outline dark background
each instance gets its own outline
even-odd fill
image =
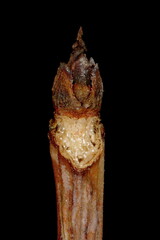
[[[10,72],[12,76],[9,80],[7,98],[9,103],[8,112],[10,116],[8,120],[10,142],[13,147],[9,147],[7,154],[11,153],[13,161],[8,165],[8,175],[14,176],[9,184],[10,189],[11,209],[10,219],[11,223],[15,223],[16,227],[13,227],[12,234],[23,239],[27,237],[35,239],[40,239],[51,240],[56,239],[57,232],[56,219],[56,205],[55,190],[53,174],[49,152],[48,129],[49,120],[53,117],[53,109],[51,95],[51,90],[54,78],[60,63],[68,61],[71,51],[71,46],[75,42],[77,33],[80,26],[83,27],[84,34],[83,38],[88,49],[87,56],[92,57],[98,63],[104,86],[104,93],[101,114],[102,122],[105,128],[106,138],[105,161],[105,183],[104,206],[104,240],[108,240],[120,238],[124,239],[128,239],[135,234],[140,225],[138,221],[137,210],[138,193],[136,191],[135,186],[137,174],[135,171],[138,165],[135,141],[139,139],[136,133],[136,128],[138,112],[137,104],[138,90],[141,83],[139,81],[139,70],[142,66],[140,62],[142,52],[141,47],[141,29],[135,29],[135,22],[120,21],[113,16],[100,23],[62,23],[51,19],[43,18],[43,20],[36,19],[30,22],[26,19],[23,23],[18,19],[14,23],[10,22],[9,37],[7,41],[9,52],[8,58],[10,62]]]

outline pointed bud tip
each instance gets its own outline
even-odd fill
[[[82,39],[83,31],[82,26],[80,26],[77,36],[77,41],[81,41]]]
[[[76,41],[72,46],[73,50],[77,50],[78,53],[81,48],[81,52],[87,51],[87,49],[84,42],[82,38],[83,32],[82,27],[80,26],[77,36]]]

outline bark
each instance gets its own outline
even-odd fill
[[[86,48],[82,38],[82,29],[80,28],[76,42],[73,46],[73,51],[70,57],[68,64],[61,64],[59,68],[53,84],[52,93],[53,102],[55,111],[53,120],[50,121],[50,129],[49,133],[50,145],[50,152],[54,171],[54,175],[56,187],[57,205],[58,240],[102,240],[103,224],[103,197],[104,175],[104,130],[101,122],[99,113],[101,105],[103,90],[103,86],[98,67],[92,58],[88,60],[84,52]]]

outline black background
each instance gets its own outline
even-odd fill
[[[101,113],[102,123],[104,124],[106,136],[105,161],[105,183],[104,206],[104,240],[117,239],[117,238],[128,239],[133,236],[139,227],[138,219],[136,215],[137,205],[138,193],[134,194],[137,174],[135,172],[138,162],[135,152],[136,152],[135,139],[137,139],[136,130],[137,116],[138,114],[137,103],[139,84],[139,73],[141,52],[137,53],[141,47],[141,30],[135,29],[135,22],[120,21],[113,16],[104,22],[96,23],[61,23],[50,18],[35,19],[28,22],[29,17],[21,25],[19,18],[14,23],[10,22],[9,37],[6,42],[10,53],[7,56],[10,62],[10,72],[12,76],[9,81],[7,97],[9,104],[8,110],[9,116],[9,137],[11,144],[7,154],[11,153],[13,161],[8,165],[8,175],[14,176],[9,184],[10,189],[11,209],[11,213],[9,218],[11,223],[15,223],[16,227],[13,227],[12,234],[23,239],[27,237],[35,239],[41,239],[49,240],[56,239],[57,232],[56,219],[56,204],[54,180],[49,150],[48,131],[48,123],[53,115],[53,109],[51,95],[51,91],[53,80],[60,62],[67,62],[71,52],[71,46],[75,42],[77,33],[80,26],[82,26],[84,34],[83,38],[88,49],[87,56],[92,57],[98,63],[104,86],[104,93]]]

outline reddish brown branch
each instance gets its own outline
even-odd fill
[[[100,122],[99,114],[102,98],[103,86],[98,67],[92,58],[88,60],[85,53],[86,49],[85,45],[82,39],[82,27],[77,34],[77,40],[73,47],[73,51],[70,57],[68,64],[61,64],[59,68],[53,84],[52,93],[53,102],[55,110],[54,119],[50,121],[50,130],[49,134],[51,159],[53,164],[54,174],[56,186],[57,204],[58,230],[58,240],[102,240],[103,212],[104,159],[104,133],[103,126]]]

